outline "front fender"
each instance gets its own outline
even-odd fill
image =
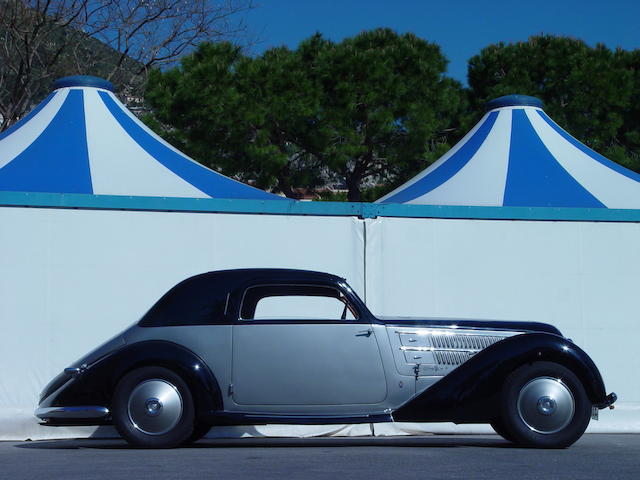
[[[527,333],[507,338],[486,348],[464,363],[442,379],[424,391],[415,396],[393,413],[394,421],[453,421],[457,423],[483,423],[491,421],[495,415],[496,405],[496,396],[500,392],[506,376],[521,365],[541,360],[556,362],[570,369],[581,381],[590,400],[595,404],[600,404],[606,401],[606,393],[602,378],[595,364],[585,352],[569,340],[560,336],[546,333]]]
[[[102,357],[89,366],[81,373],[73,377],[61,388],[44,398],[40,404],[41,407],[92,405],[110,406],[113,393],[120,378],[133,369],[145,366],[160,366],[173,370],[183,378],[188,385],[194,398],[196,411],[199,416],[206,415],[221,407],[222,399],[219,386],[214,376],[206,364],[198,355],[179,345],[168,341],[153,340],[139,342],[127,345]]]

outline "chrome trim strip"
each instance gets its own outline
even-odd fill
[[[70,419],[93,418],[103,418],[109,415],[109,409],[102,406],[73,406],[69,407],[51,407],[37,408],[33,414],[40,419],[44,420],[56,418],[57,419]]]
[[[225,304],[224,313],[225,317],[228,313],[228,310],[230,298],[230,293],[231,292],[227,293]]]
[[[484,336],[509,337],[525,333],[521,331],[508,331],[482,330],[480,329],[472,331],[468,329],[460,330],[456,328],[446,327],[403,327],[406,328],[415,328],[412,330],[395,330],[395,333],[400,334],[422,335],[465,336]]]
[[[462,352],[477,353],[483,349],[476,349],[454,348],[449,348],[427,347],[419,347],[401,346],[399,350],[406,351],[417,351],[428,352],[443,351]]]
[[[407,355],[413,352],[426,352],[427,358],[417,357],[410,359],[405,357],[407,364],[424,365],[428,368],[433,369],[439,367],[449,370],[460,365],[481,351],[502,340],[523,333],[519,331],[499,331],[491,330],[481,331],[465,329],[448,328],[400,327],[393,330],[399,338],[399,350]],[[415,345],[407,344],[416,341]]]

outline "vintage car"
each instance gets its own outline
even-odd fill
[[[44,388],[35,415],[50,426],[113,424],[129,444],[145,447],[171,447],[198,440],[214,425],[263,424],[336,424],[402,421],[419,422],[489,423],[505,439],[525,446],[555,448],[569,446],[581,436],[597,411],[613,404],[616,394],[607,395],[600,373],[588,355],[551,325],[540,323],[468,320],[388,318],[375,317],[343,278],[320,272],[282,269],[247,269],[211,272],[189,278],[171,289],[135,324],[64,370]]]

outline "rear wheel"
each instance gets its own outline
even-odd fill
[[[564,448],[569,446],[582,436],[590,420],[592,405],[580,380],[567,368],[553,362],[537,362],[519,368],[508,376],[501,394],[501,414],[498,426],[503,429],[504,437],[518,444],[541,448]]]
[[[113,421],[119,433],[132,445],[149,448],[170,448],[180,445],[189,439],[194,429],[194,409],[192,397],[188,387],[179,375],[168,369],[160,367],[143,367],[132,371],[123,377],[117,385],[112,403]]]
[[[508,441],[513,442],[513,439],[506,429],[502,421],[502,420],[497,418],[492,421],[490,425],[494,429],[496,433]]]

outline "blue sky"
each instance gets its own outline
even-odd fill
[[[582,39],[591,45],[601,42],[612,48],[619,46],[627,50],[640,48],[640,0],[567,0],[524,2],[516,0],[460,1],[402,0],[257,0],[257,8],[249,13],[247,20],[251,34],[261,41],[251,49],[257,54],[270,47],[284,45],[295,48],[300,41],[318,31],[336,41],[376,27],[389,27],[401,33],[412,32],[425,39],[439,44],[449,61],[448,75],[466,83],[467,60],[487,45],[501,41],[510,42],[525,40],[530,36],[543,33],[569,36]]]

